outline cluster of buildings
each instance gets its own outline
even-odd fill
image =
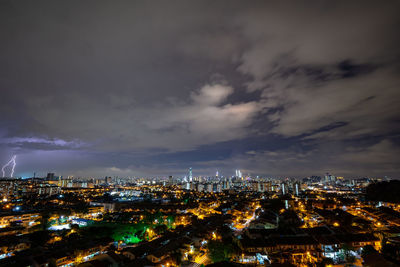
[[[26,179],[28,180],[16,179],[11,178],[9,179],[0,179],[0,193],[3,198],[9,199],[16,198],[20,198],[26,196],[48,196],[52,195],[59,194],[61,190],[60,186],[49,183],[41,179]]]
[[[290,264],[301,266],[320,264],[328,259],[333,264],[342,264],[349,261],[350,257],[362,265],[366,259],[362,250],[369,246],[379,255],[389,246],[400,251],[400,205],[395,203],[370,201],[365,199],[365,187],[374,180],[364,179],[347,180],[328,174],[324,177],[308,177],[301,180],[293,179],[276,179],[243,177],[238,169],[234,177],[224,177],[217,174],[212,177],[194,177],[191,168],[186,178],[175,179],[171,176],[166,179],[129,179],[122,182],[119,177],[87,180],[57,177],[51,172],[45,178],[17,179],[0,179],[0,238],[10,242],[0,242],[0,266],[100,266],[100,261],[115,266],[171,266],[212,263],[218,254],[217,247],[228,247],[225,259],[234,263],[251,265]],[[400,260],[394,253],[392,260]]]

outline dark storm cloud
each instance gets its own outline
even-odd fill
[[[50,164],[57,167],[55,171],[83,176],[112,174],[125,176],[182,174],[189,165],[197,168],[198,174],[213,174],[217,168],[227,172],[239,167],[255,174],[300,176],[329,171],[349,175],[396,175],[400,173],[398,160],[399,144],[393,140],[399,133],[398,129],[400,37],[397,33],[400,23],[398,16],[399,3],[394,1],[377,2],[311,1],[284,2],[198,1],[138,2],[106,1],[65,2],[49,1],[2,1],[0,11],[0,29],[2,36],[0,47],[0,143],[3,160],[15,152],[23,158],[24,170],[48,170]],[[35,154],[51,161],[31,159]],[[56,154],[63,159],[55,163]]]

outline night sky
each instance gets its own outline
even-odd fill
[[[279,177],[301,177],[329,172],[337,176],[354,177],[366,176],[400,178],[400,1],[208,1],[0,1],[0,163],[4,164],[14,155],[18,156],[15,176],[29,177],[53,171],[56,175],[90,177],[119,176],[185,176],[189,167],[193,167],[193,175],[214,175],[217,170],[228,177],[238,168],[245,174]]]

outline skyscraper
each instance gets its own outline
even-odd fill
[[[282,195],[285,195],[287,192],[286,184],[283,182],[281,184],[281,189]]]
[[[296,196],[299,196],[301,189],[300,183],[299,182],[295,182],[297,183],[294,183],[294,191]]]
[[[325,178],[325,183],[327,183],[336,182],[336,178],[335,176],[328,173],[326,173]]]
[[[54,180],[54,175],[56,174],[52,173],[47,173],[46,181],[47,180]]]
[[[193,180],[192,171],[192,167],[190,167],[189,170],[189,182],[192,182]]]

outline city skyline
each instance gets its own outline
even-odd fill
[[[252,173],[242,174],[241,169],[237,169],[233,172],[220,175],[219,171],[217,170],[215,175],[207,174],[200,174],[193,176],[192,172],[194,168],[190,167],[187,174],[169,175],[147,176],[121,176],[123,177],[105,175],[105,179],[110,178],[126,180],[137,179],[148,179],[148,181],[164,181],[171,178],[176,179],[185,183],[199,182],[199,179],[213,178],[220,181],[224,181],[228,178],[247,178],[251,180],[257,181],[260,179],[291,179],[296,178],[300,180],[310,178],[327,179],[327,177],[337,177],[328,172],[323,175],[310,175],[303,177],[291,177],[279,175],[275,176],[267,176],[251,174]],[[53,180],[74,179],[78,181],[81,179],[101,180],[103,177],[88,176],[84,177],[71,175],[65,176],[58,174],[57,175],[53,172],[42,173],[33,172],[33,175],[20,176],[18,177],[14,176],[16,165],[16,155],[13,155],[9,161],[2,166],[2,175],[0,178],[13,178],[32,179],[37,178],[39,179],[44,178]],[[366,176],[362,179],[368,179],[370,178],[379,180],[380,181],[393,179],[387,176],[381,177],[372,177]],[[362,177],[353,176],[345,177],[339,176],[340,179],[344,179],[351,181],[352,179]],[[6,175],[8,170],[10,175]]]
[[[388,1],[383,4],[377,1],[331,2],[260,2],[218,1],[186,2],[182,1],[118,3],[99,1],[95,4],[45,1],[40,5],[28,2],[5,1],[0,7],[0,30],[4,39],[0,44],[0,159],[1,167],[17,155],[14,177],[32,177],[34,173],[45,175],[50,172],[65,176],[86,177],[149,177],[188,176],[188,169],[193,167],[193,175],[233,175],[238,168],[244,174],[274,177],[303,177],[328,173],[345,177],[381,177],[400,178],[399,106],[400,102],[400,47],[398,11],[400,2]]]

